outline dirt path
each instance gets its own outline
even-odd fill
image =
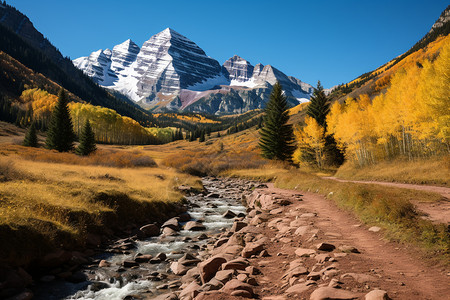
[[[283,227],[278,225],[274,228],[270,228],[270,219],[263,226],[268,229],[264,232],[272,239],[268,249],[272,257],[265,259],[260,259],[259,264],[262,268],[265,275],[261,280],[264,287],[260,292],[263,298],[270,299],[275,295],[283,294],[284,288],[280,282],[280,276],[286,271],[282,268],[295,257],[294,251],[299,247],[312,249],[320,242],[326,242],[336,246],[349,245],[358,249],[360,254],[350,253],[342,257],[336,255],[338,267],[340,274],[349,273],[363,274],[371,276],[373,280],[365,283],[357,282],[352,283],[342,279],[348,285],[347,289],[357,292],[369,291],[374,288],[380,288],[387,291],[392,299],[446,299],[446,295],[450,295],[450,281],[449,270],[429,264],[420,258],[417,251],[400,244],[386,241],[382,236],[381,232],[376,233],[370,231],[351,214],[338,208],[333,202],[320,195],[313,193],[279,189],[269,183],[269,188],[263,192],[292,199],[298,199],[297,195],[302,194],[302,201],[297,200],[272,217],[277,217],[287,224],[295,220],[300,221],[304,220],[312,229],[309,234],[298,236],[289,232],[280,235]],[[313,213],[313,217],[307,215]]]
[[[374,184],[393,187],[416,190],[432,192],[440,194],[445,198],[440,201],[436,202],[426,202],[412,201],[418,210],[426,214],[426,218],[436,223],[450,224],[450,188],[444,187],[433,186],[413,184],[399,183],[390,182],[368,181],[347,180],[334,177],[321,177],[325,179],[334,180],[340,182],[345,182],[367,184]]]

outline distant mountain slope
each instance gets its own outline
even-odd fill
[[[109,49],[95,51],[88,56],[75,59],[74,64],[95,81],[103,86],[122,93],[142,106],[157,111],[186,111],[219,114],[241,113],[250,110],[264,107],[272,86],[276,81],[280,81],[292,106],[309,99],[312,89],[311,85],[286,75],[272,66],[259,64],[254,66],[244,59],[236,55],[225,62],[222,66],[215,60],[207,55],[202,49],[189,39],[170,28],[163,31],[153,36],[140,48],[130,40]]]
[[[443,38],[450,34],[450,4],[441,14],[431,28],[429,32],[410,49],[382,66],[374,70],[361,75],[347,84],[337,86],[331,93],[332,98],[342,102],[348,97],[356,98],[360,94],[367,94],[371,96],[378,94],[389,86],[391,76],[401,68],[406,68],[412,64],[420,64],[425,59],[434,59],[439,52],[443,42]]]
[[[95,105],[98,105],[114,109],[119,113],[133,118],[139,122],[148,123],[152,117],[145,111],[131,102],[118,99],[97,85],[87,76],[75,67],[69,58],[64,58],[56,47],[55,47],[38,31],[34,27],[31,21],[24,15],[12,6],[0,4],[0,50],[6,53],[19,61],[29,68],[37,72],[41,73],[46,77],[62,86],[80,98]]]

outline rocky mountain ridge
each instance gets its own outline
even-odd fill
[[[217,61],[210,57],[198,46],[190,40],[172,29],[168,28],[153,36],[140,48],[130,40],[116,46],[112,50],[108,49],[96,51],[86,57],[81,57],[73,61],[75,65],[99,84],[107,88],[120,92],[141,105],[154,111],[176,111],[180,110],[218,114],[240,113],[252,109],[263,108],[268,99],[271,87],[276,81],[280,81],[292,106],[309,99],[312,90],[312,86],[296,78],[287,76],[282,72],[270,65],[258,64],[254,66],[246,60],[236,55],[229,59],[221,66]]]

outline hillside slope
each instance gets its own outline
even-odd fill
[[[58,49],[54,46],[36,29],[28,18],[12,6],[2,4],[0,7],[0,50],[6,53],[26,66],[35,72],[39,72],[50,80],[55,82],[85,101],[93,104],[111,108],[123,115],[128,116],[142,123],[148,123],[151,119],[151,115],[131,102],[116,98],[93,82],[89,77],[85,75],[73,65],[70,59],[62,56]],[[26,78],[17,79],[18,89],[16,93],[7,95],[10,97],[19,96],[22,88],[27,80]]]

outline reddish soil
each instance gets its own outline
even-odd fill
[[[320,195],[313,193],[279,189],[269,183],[269,191],[277,195],[281,195],[292,200],[293,204],[283,207],[281,212],[271,213],[268,221],[257,226],[260,231],[272,241],[266,246],[271,257],[251,259],[251,264],[257,267],[263,272],[256,277],[260,286],[255,290],[262,299],[292,299],[284,293],[288,287],[281,278],[289,266],[289,262],[298,258],[293,251],[299,248],[315,249],[315,245],[321,242],[326,242],[336,246],[349,245],[357,248],[361,253],[349,253],[344,256],[337,256],[338,250],[331,252],[330,256],[335,256],[339,279],[341,275],[347,273],[354,273],[370,275],[377,279],[370,282],[361,283],[345,278],[339,280],[344,281],[343,288],[361,294],[360,300],[364,298],[364,294],[376,288],[386,290],[392,299],[449,299],[450,291],[450,270],[432,263],[428,260],[422,258],[419,250],[400,244],[384,240],[382,232],[371,232],[350,213],[340,209],[331,201]],[[316,216],[307,218],[308,225],[315,229],[318,233],[308,233],[301,236],[295,235],[290,232],[281,235],[279,228],[269,228],[268,223],[275,218],[297,220],[302,213],[315,213]],[[294,299],[309,299],[309,294],[318,287],[311,286],[308,291],[300,294]],[[312,258],[308,258],[305,262],[310,269],[317,262]],[[317,282],[318,286],[326,286],[329,282],[322,279]],[[297,194],[303,194],[302,200],[297,200]],[[281,298],[272,298],[279,294]]]
[[[426,202],[412,201],[418,210],[426,214],[427,218],[433,222],[436,223],[450,224],[450,188],[445,187],[411,184],[389,182],[367,181],[363,181],[349,180],[339,179],[335,177],[321,177],[325,179],[335,180],[341,182],[346,182],[368,184],[374,184],[386,186],[424,191],[437,193],[443,196],[443,200],[436,202]]]

